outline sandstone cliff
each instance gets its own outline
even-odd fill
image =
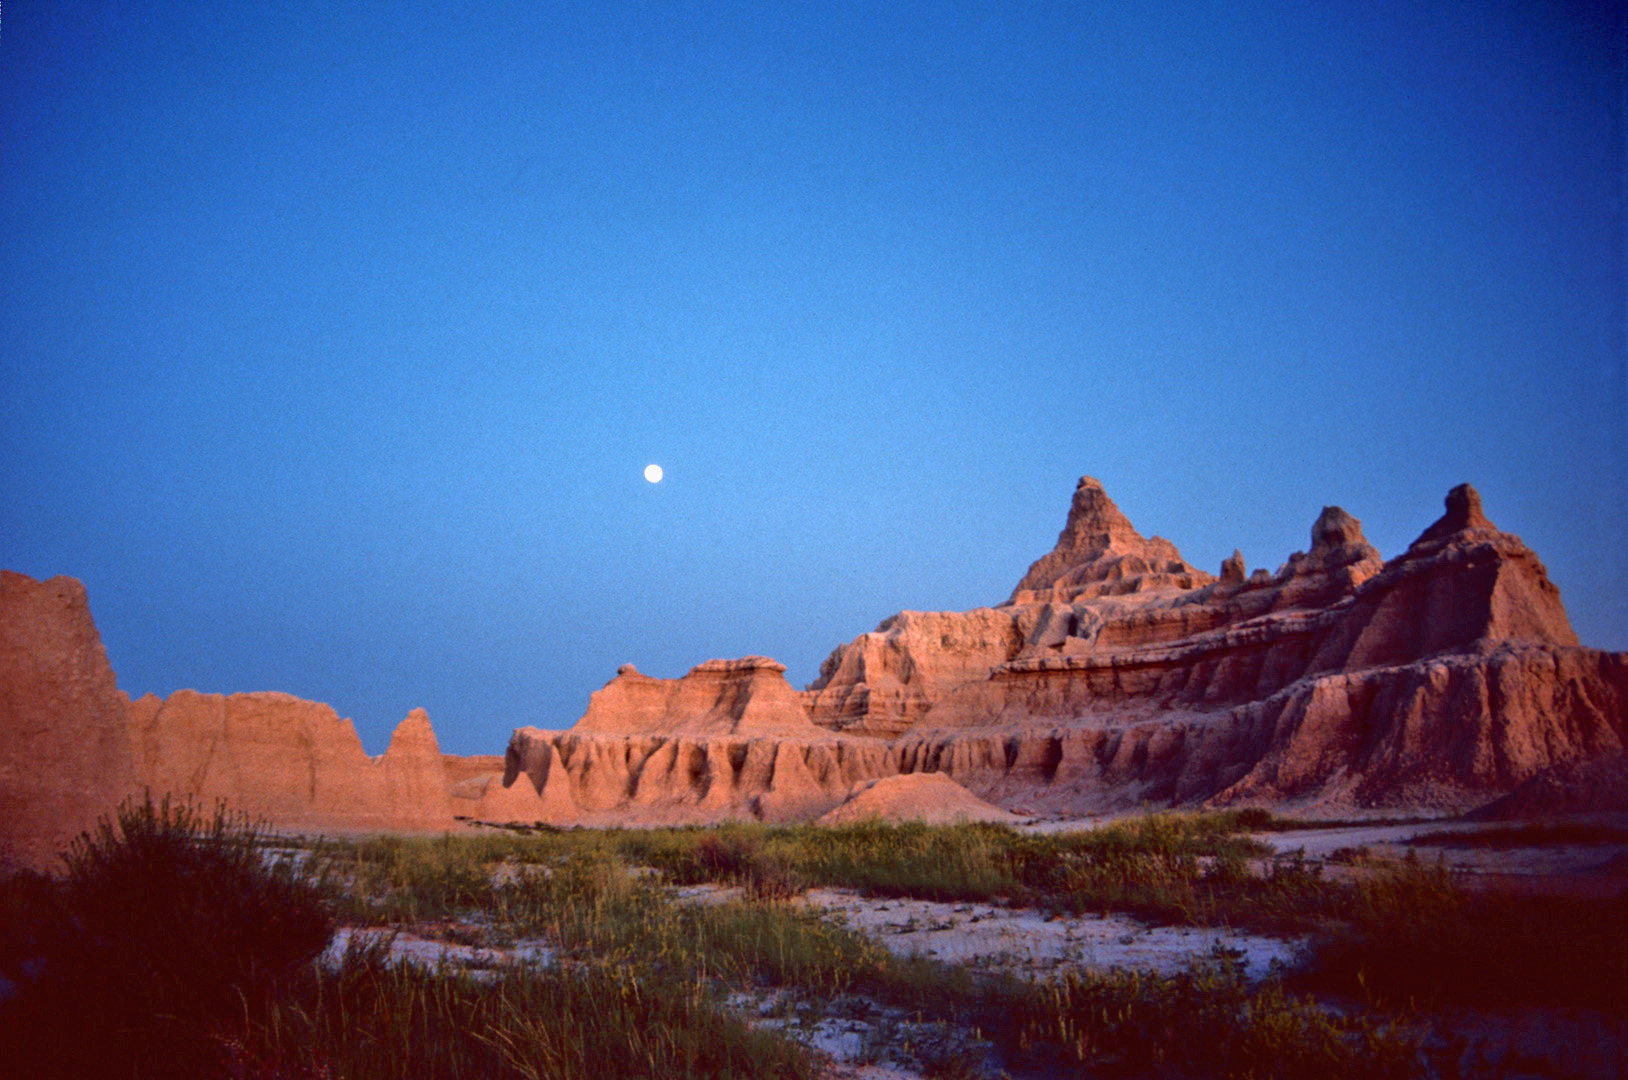
[[[150,694],[129,704],[129,723],[142,783],[154,790],[195,797],[209,803],[222,799],[232,808],[281,828],[318,830],[429,829],[449,827],[453,817],[449,783],[433,729],[424,710],[415,710],[397,726],[385,754],[370,759],[351,724],[327,705],[272,691],[224,695],[182,690],[163,700]]]
[[[553,733],[524,727],[513,734],[506,756],[504,786],[520,783],[537,794],[537,819],[553,823],[646,824],[750,817],[777,822],[814,818],[839,804],[857,782],[898,772],[891,750],[881,739],[841,738],[810,721],[799,695],[784,678],[784,666],[757,656],[737,661],[708,661],[678,679],[652,679],[625,665],[613,680],[591,696],[587,713],[568,733]]]
[[[1158,806],[1265,804],[1316,813],[1398,808],[1452,812],[1486,805],[1514,791],[1499,813],[1535,806],[1625,810],[1621,772],[1628,736],[1628,655],[1580,648],[1546,569],[1519,538],[1496,529],[1467,484],[1448,493],[1445,513],[1399,556],[1384,562],[1346,511],[1325,506],[1312,526],[1308,550],[1251,575],[1236,551],[1215,577],[1192,568],[1168,540],[1141,537],[1095,480],[1081,479],[1055,549],[1035,562],[1004,604],[962,613],[902,612],[833,652],[807,691],[792,689],[781,665],[762,657],[702,663],[680,679],[652,679],[625,665],[568,732],[517,729],[502,759],[442,756],[426,715],[415,709],[376,760],[366,756],[351,724],[327,706],[276,693],[126,698],[117,689],[78,581],[0,573],[0,859],[36,864],[127,794],[144,788],[228,803],[282,828],[313,830],[445,829],[457,818],[607,825],[818,818],[881,778],[936,774],[1011,812],[1070,814]]]

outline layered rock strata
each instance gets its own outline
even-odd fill
[[[1153,806],[1271,804],[1314,813],[1406,808],[1451,812],[1487,803],[1546,770],[1619,752],[1628,738],[1628,655],[1580,648],[1545,567],[1519,539],[1494,527],[1468,484],[1449,492],[1445,513],[1402,554],[1386,563],[1345,510],[1326,506],[1313,524],[1308,551],[1295,553],[1275,572],[1248,572],[1236,551],[1215,578],[1189,565],[1169,541],[1141,536],[1093,478],[1083,478],[1054,550],[1035,562],[1005,604],[964,613],[903,612],[833,652],[808,690],[796,696],[770,661],[709,662],[679,680],[649,680],[628,668],[596,695],[582,721],[564,735],[519,731],[510,747],[506,780],[525,774],[560,821],[638,811],[645,817],[785,816],[836,798],[836,783],[900,773],[940,772],[1008,810],[1068,814]],[[740,736],[749,706],[773,718],[774,736],[762,745]],[[778,799],[780,789],[808,792],[798,799]]]
[[[538,820],[552,823],[649,824],[679,820],[702,822],[744,817],[791,822],[816,817],[840,804],[857,782],[899,772],[893,751],[883,740],[841,737],[811,722],[800,696],[784,678],[784,666],[759,656],[735,661],[708,661],[678,679],[652,679],[626,664],[612,681],[591,696],[587,713],[568,733],[522,728],[513,735],[506,754],[505,787],[520,781],[538,794]]]

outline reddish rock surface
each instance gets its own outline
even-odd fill
[[[825,733],[811,722],[798,694],[784,679],[785,666],[767,658],[753,656],[735,660],[711,660],[697,666],[681,679],[663,679],[642,675],[630,664],[622,666],[616,678],[591,695],[587,712],[571,730],[580,734],[607,732],[619,735],[643,733],[714,735],[773,735],[819,737]]]
[[[442,829],[454,823],[446,769],[429,718],[415,709],[396,729],[384,755],[368,758],[351,724],[327,706],[275,692],[224,695],[179,691],[165,701],[151,694],[133,702],[118,689],[79,582],[62,576],[40,583],[24,575],[0,571],[0,859],[9,865],[51,867],[65,843],[114,809],[123,798],[148,790],[212,804],[216,800],[275,827],[316,831]]]
[[[431,829],[449,827],[452,817],[449,783],[434,732],[424,710],[415,710],[397,726],[386,752],[375,759],[366,754],[351,722],[328,706],[274,691],[224,695],[182,690],[163,700],[150,694],[130,704],[130,724],[141,780],[155,791],[196,797],[207,803],[222,799],[232,808],[283,829]]]
[[[8,866],[48,867],[64,844],[112,808],[132,789],[136,776],[125,719],[125,704],[90,614],[84,587],[73,578],[57,577],[41,582],[14,572],[0,570],[0,870]]]
[[[817,819],[822,824],[842,824],[875,820],[891,822],[918,821],[929,824],[952,824],[970,822],[1018,823],[1023,819],[978,798],[942,773],[911,773],[884,777],[859,784],[843,803]]]
[[[555,820],[709,820],[726,816],[799,817],[843,797],[843,784],[901,773],[940,773],[1007,809],[1069,814],[1161,806],[1267,804],[1311,814],[1403,809],[1452,812],[1486,804],[1550,769],[1619,752],[1628,726],[1628,656],[1580,648],[1546,569],[1521,540],[1492,526],[1468,484],[1449,492],[1445,514],[1400,556],[1385,563],[1346,510],[1326,506],[1313,523],[1308,551],[1293,553],[1275,573],[1247,571],[1236,551],[1216,578],[1192,568],[1168,540],[1141,537],[1095,480],[1083,478],[1054,551],[1036,561],[1005,604],[964,613],[903,612],[832,653],[800,701],[769,661],[710,662],[679,680],[649,680],[628,668],[594,697],[584,718],[568,734],[518,731],[508,753],[507,781],[524,773]],[[746,740],[748,703],[769,718]]]
[[[1497,820],[1539,818],[1576,814],[1621,814],[1628,810],[1628,750],[1597,758],[1580,760],[1552,767],[1536,774],[1507,795],[1476,811],[1474,817],[1484,820]]]
[[[1188,565],[1169,541],[1141,536],[1092,478],[1081,479],[1055,550],[1035,562],[1006,603],[963,613],[903,612],[830,654],[814,684],[798,693],[777,662],[760,657],[702,663],[680,679],[652,679],[625,665],[569,732],[517,729],[502,759],[443,756],[422,710],[402,721],[385,755],[367,758],[350,724],[326,706],[275,693],[126,698],[118,692],[78,582],[0,575],[0,846],[12,862],[36,862],[139,786],[228,802],[281,827],[311,830],[445,828],[456,818],[602,825],[815,818],[834,810],[864,784],[901,775],[937,774],[1008,810],[1069,815],[1140,807],[1265,804],[1312,814],[1404,809],[1454,812],[1487,805],[1513,792],[1505,808],[1625,809],[1621,762],[1628,742],[1628,655],[1580,648],[1542,563],[1518,538],[1495,528],[1468,484],[1449,492],[1445,513],[1401,555],[1385,563],[1348,512],[1327,506],[1314,521],[1308,551],[1295,553],[1274,573],[1247,569],[1236,551],[1215,578]]]
[[[911,701],[912,711],[897,743],[902,768],[945,770],[980,795],[1069,813],[1140,805],[1256,802],[1335,811],[1389,806],[1453,810],[1484,803],[1553,765],[1605,755],[1622,746],[1628,707],[1628,657],[1579,648],[1556,589],[1532,551],[1488,522],[1474,489],[1465,484],[1449,493],[1446,513],[1399,557],[1383,564],[1351,514],[1325,507],[1312,528],[1310,551],[1293,555],[1275,574],[1244,577],[1241,555],[1227,561],[1221,579],[1196,587],[1156,576],[1129,594],[1092,594],[1066,604],[1021,587],[1008,604],[962,617],[993,653],[997,642],[1010,654],[980,680],[893,621],[835,653],[811,694],[816,718],[854,730],[875,723],[863,708],[820,713],[824,702],[866,700],[865,658],[889,650],[911,653],[907,676],[883,683],[890,699]],[[1076,535],[1108,536],[1128,548],[1127,526],[1091,481],[1084,479],[1056,552],[1084,550],[1087,567],[1101,567],[1100,543],[1080,548]],[[1089,581],[1043,558],[1041,580]],[[1087,511],[1110,526],[1076,528]],[[898,726],[899,712],[885,709],[881,722]]]

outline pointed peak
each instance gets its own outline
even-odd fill
[[[395,727],[386,755],[425,751],[439,755],[438,741],[427,713],[423,708],[415,708]]]
[[[1311,533],[1312,544],[1311,553],[1315,554],[1357,543],[1366,544],[1360,521],[1338,506],[1325,506],[1313,525]]]
[[[1221,566],[1220,579],[1223,584],[1240,584],[1246,580],[1247,572],[1245,561],[1240,550],[1235,549],[1231,556],[1223,561]]]
[[[1433,543],[1462,532],[1473,531],[1497,532],[1497,528],[1484,514],[1480,495],[1472,485],[1465,483],[1453,487],[1444,499],[1445,513],[1410,545],[1410,551],[1423,545]]]
[[[1086,475],[1078,481],[1064,527],[1053,550],[1034,563],[1012,594],[1011,602],[1128,592],[1155,587],[1191,588],[1210,582],[1210,577],[1187,564],[1173,544],[1159,537],[1143,537],[1110,497],[1099,480]]]
[[[1076,548],[1105,551],[1116,545],[1140,542],[1144,539],[1107,493],[1100,481],[1086,475],[1079,480],[1072,501],[1060,544],[1066,539]]]

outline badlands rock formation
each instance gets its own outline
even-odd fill
[[[1385,563],[1344,509],[1325,507],[1312,526],[1309,551],[1295,553],[1275,572],[1248,573],[1236,552],[1215,578],[1190,566],[1168,540],[1142,537],[1092,478],[1081,479],[1056,547],[1034,563],[1004,605],[962,613],[900,613],[831,654],[811,688],[797,695],[770,661],[709,662],[679,680],[649,680],[628,668],[595,696],[579,725],[561,735],[521,729],[508,748],[506,783],[524,773],[554,819],[707,819],[722,816],[802,817],[840,799],[844,784],[901,773],[942,773],[1007,810],[1073,814],[1152,806],[1263,804],[1334,813],[1391,808],[1457,811],[1485,804],[1547,769],[1619,752],[1628,726],[1628,656],[1580,648],[1544,566],[1518,538],[1495,529],[1468,484],[1449,492],[1445,513],[1400,556]]]
[[[135,768],[126,730],[124,702],[90,615],[85,590],[78,581],[63,576],[40,582],[21,574],[0,570],[0,867],[10,864],[44,865],[65,843],[118,803],[135,782]]]
[[[615,679],[591,696],[587,713],[568,733],[553,733],[525,727],[515,732],[507,751],[504,785],[513,787],[520,776],[539,795],[536,819],[551,823],[644,824],[750,817],[773,821],[802,820],[818,816],[842,802],[856,782],[898,772],[891,749],[879,739],[841,737],[812,723],[798,693],[785,681],[783,665],[759,656],[739,660],[705,662],[680,679],[651,679],[625,664]]]
[[[150,694],[129,705],[130,731],[142,784],[152,790],[194,796],[209,804],[221,799],[239,811],[289,829],[436,829],[450,826],[453,814],[448,781],[436,737],[424,710],[414,710],[396,728],[385,754],[373,759],[366,754],[350,720],[341,719],[330,706],[279,693],[202,694],[184,689],[163,700]]]
[[[0,865],[52,866],[65,843],[129,797],[145,791],[199,799],[206,807],[222,799],[233,809],[282,828],[309,830],[442,829],[455,823],[445,767],[427,716],[417,709],[398,726],[384,755],[368,758],[349,720],[340,719],[330,707],[278,693],[219,695],[179,691],[165,701],[151,695],[132,702],[118,689],[79,582],[62,576],[41,583],[21,574],[0,571]]]
[[[1627,809],[1628,655],[1581,648],[1541,562],[1518,538],[1497,530],[1468,485],[1449,492],[1445,512],[1400,556],[1385,562],[1346,511],[1326,507],[1312,525],[1309,546],[1274,572],[1248,571],[1236,551],[1213,577],[1188,564],[1169,540],[1142,537],[1092,478],[1081,479],[1056,547],[1033,564],[1004,604],[962,613],[902,612],[833,652],[807,691],[791,688],[779,663],[760,657],[702,663],[680,679],[652,679],[624,666],[569,732],[518,729],[501,760],[447,758],[421,710],[403,720],[384,755],[369,759],[350,724],[327,706],[276,693],[127,698],[118,691],[78,581],[0,573],[0,860],[37,865],[125,796],[143,790],[225,801],[278,827],[305,830],[446,829],[457,819],[600,824],[817,819],[875,780],[859,801],[951,782],[1010,812],[1076,814],[1144,807],[1256,804],[1343,814],[1379,808],[1462,812],[1517,793],[1490,812]]]

